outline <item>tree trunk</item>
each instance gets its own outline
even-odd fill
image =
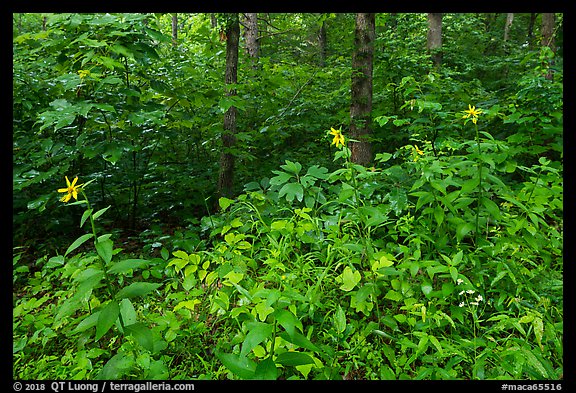
[[[236,119],[237,111],[236,107],[232,106],[226,111],[224,118],[224,131],[222,135],[223,148],[220,158],[220,169],[218,183],[218,192],[219,196],[231,197],[233,192],[234,169],[235,159],[234,154],[230,151],[236,144]],[[226,26],[226,59],[225,82],[229,87],[225,95],[230,96],[236,95],[236,90],[234,86],[237,82],[238,53],[240,32],[238,14],[233,14]]]
[[[246,46],[246,50],[248,55],[252,61],[252,67],[256,70],[260,51],[259,43],[258,38],[258,34],[257,13],[248,13],[244,14],[245,18],[243,22],[245,27],[244,34]]]
[[[527,31],[527,35],[526,39],[528,44],[530,48],[533,48],[533,37],[534,27],[536,19],[537,14],[535,13],[531,13],[528,27]]]
[[[352,138],[360,142],[351,142],[351,158],[353,162],[363,165],[369,164],[372,160],[372,150],[369,138],[371,134],[371,120],[373,85],[373,58],[375,34],[375,13],[356,13],[354,48],[352,59],[352,75],[350,116],[351,120],[350,129]]]
[[[441,51],[442,43],[442,13],[428,13],[428,22],[427,45],[427,49],[431,56],[433,64],[435,68],[439,68],[441,64],[442,60],[442,55]]]
[[[556,50],[554,40],[555,18],[554,13],[542,13],[542,23],[541,32],[542,38],[541,45],[546,46],[550,48],[553,53]],[[549,65],[547,74],[545,79],[552,80],[553,78],[552,71],[550,67],[553,63],[552,60]]]
[[[176,46],[177,45],[178,33],[178,18],[177,13],[173,13],[172,16],[172,42],[173,46]]]
[[[322,21],[318,34],[319,54],[319,66],[323,68],[326,64],[327,48],[327,36],[326,32],[325,21]]]
[[[509,35],[510,31],[513,21],[514,17],[514,13],[507,13],[505,25],[504,30],[504,42],[507,42],[509,38]]]

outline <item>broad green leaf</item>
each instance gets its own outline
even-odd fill
[[[116,261],[108,271],[108,273],[117,274],[121,274],[137,269],[147,266],[149,261],[145,259],[128,259],[117,262]]]
[[[301,202],[303,199],[304,189],[300,183],[287,183],[280,189],[279,194],[280,199],[285,195],[287,201],[292,202],[295,197]]]
[[[297,328],[302,332],[302,322],[290,311],[281,309],[274,312],[273,314],[277,321],[286,331],[292,337],[295,333]]]
[[[345,331],[347,323],[346,322],[346,316],[344,311],[340,305],[338,305],[337,309],[333,317],[333,320],[334,326],[338,334],[342,334]]]
[[[385,298],[394,301],[399,301],[403,299],[403,295],[400,293],[396,291],[391,289],[386,293]]]
[[[342,283],[340,289],[347,292],[352,290],[359,283],[361,279],[361,275],[359,271],[355,270],[354,271],[347,265],[341,275],[337,277],[338,281]]]
[[[312,176],[319,179],[327,179],[328,175],[328,169],[324,167],[321,167],[317,165],[310,166],[307,172],[307,175]]]
[[[481,202],[482,200],[482,204],[494,219],[501,219],[501,215],[500,210],[497,204],[490,199],[486,198],[487,197],[482,197]]]
[[[423,282],[421,285],[421,289],[423,293],[427,296],[432,292],[433,288],[431,283],[429,282]]]
[[[456,236],[458,241],[461,241],[470,231],[474,229],[474,224],[467,222],[465,222],[458,225],[456,229]]]
[[[105,334],[106,334],[115,322],[118,317],[120,311],[119,308],[119,304],[115,301],[111,301],[103,307],[99,314],[96,326],[96,333],[95,340],[97,341]]]
[[[226,211],[226,209],[235,201],[224,197],[220,197],[218,201],[220,207],[222,211]]]
[[[111,205],[108,206],[108,207],[101,209],[95,213],[94,212],[93,219],[95,220],[99,217],[111,207]]]
[[[248,334],[246,336],[242,344],[240,355],[242,357],[246,356],[254,347],[262,342],[271,336],[273,329],[273,325],[261,322],[249,322],[247,325]]]
[[[274,171],[272,172],[277,174],[277,176],[271,178],[270,181],[270,185],[280,185],[285,183],[289,181],[294,175],[285,172],[279,171]]]
[[[550,378],[545,368],[540,361],[530,350],[521,347],[521,351],[524,356],[527,360],[529,365],[537,371],[539,375],[539,378],[545,379],[549,379]]]
[[[72,243],[68,248],[64,255],[66,257],[69,253],[77,248],[82,245],[82,244],[93,236],[93,234],[86,234],[81,236]]]
[[[302,348],[317,352],[319,351],[319,348],[313,343],[305,336],[297,331],[295,331],[293,335],[289,336],[286,332],[279,335],[287,341],[292,343]]]
[[[257,366],[256,362],[253,361],[244,356],[240,356],[235,354],[230,353],[226,353],[216,352],[216,355],[223,365],[234,374],[242,379],[254,379]]]
[[[134,337],[139,344],[145,349],[151,352],[155,351],[154,350],[154,341],[152,331],[146,326],[142,322],[138,322],[124,327],[125,333],[130,335]]]
[[[278,371],[275,362],[269,357],[258,363],[254,375],[254,379],[261,380],[276,380],[278,376]]]
[[[113,247],[113,243],[112,240],[108,239],[103,239],[105,240],[100,240],[96,242],[95,246],[98,254],[101,257],[105,264],[109,264],[112,258]]]
[[[87,209],[83,214],[80,221],[80,229],[83,226],[86,220],[90,215],[92,213],[93,209]]]
[[[135,309],[132,303],[129,299],[125,298],[119,303],[120,309],[120,314],[122,318],[122,321],[125,326],[133,324],[137,322],[137,314]]]
[[[544,328],[542,319],[539,317],[535,317],[532,323],[536,340],[542,350],[542,340],[544,332]]]
[[[278,355],[275,361],[280,364],[287,366],[295,366],[309,364],[314,364],[314,360],[308,354],[300,352],[287,351],[282,353]]]
[[[100,314],[100,311],[98,311],[94,313],[89,315],[82,320],[71,333],[73,334],[80,333],[96,325]]]
[[[444,208],[443,210],[440,206],[436,206],[434,209],[433,214],[438,226],[440,226],[444,220],[445,215]]]
[[[155,283],[139,282],[135,282],[121,289],[115,296],[117,299],[130,298],[139,296],[143,296],[153,291],[162,285],[161,284]]]
[[[459,250],[452,259],[451,263],[453,266],[457,266],[462,260],[463,256],[463,250]]]
[[[102,369],[98,374],[96,378],[100,380],[116,380],[118,379],[134,367],[134,357],[132,354],[128,354],[121,352],[115,355],[104,365]]]
[[[284,165],[281,165],[281,169],[282,168],[288,172],[298,175],[302,169],[302,165],[298,162],[294,162],[287,160],[286,160]]]

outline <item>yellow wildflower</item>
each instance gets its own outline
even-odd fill
[[[58,192],[63,193],[68,193],[59,200],[66,203],[67,202],[73,197],[76,201],[77,200],[77,196],[79,189],[82,184],[76,185],[77,181],[78,181],[78,177],[77,177],[70,183],[69,179],[65,176],[67,187],[58,189]]]
[[[464,114],[461,118],[466,119],[472,116],[472,120],[475,125],[477,122],[478,117],[482,112],[482,110],[474,108],[476,107],[469,104],[469,109],[464,111],[463,110]]]
[[[330,136],[331,135],[335,136],[334,137],[333,140],[331,144],[335,144],[337,148],[341,145],[344,146],[345,144],[345,139],[340,130],[336,130],[333,128],[331,128]]]
[[[414,147],[413,151],[418,154],[416,155],[414,155],[414,159],[413,160],[414,162],[418,160],[418,155],[422,155],[424,155],[424,152],[421,150],[415,145],[412,146]]]

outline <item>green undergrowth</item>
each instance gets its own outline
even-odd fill
[[[306,167],[289,159],[267,178],[246,185],[243,193],[234,199],[220,198],[218,211],[185,230],[171,235],[147,232],[148,246],[140,252],[126,253],[111,234],[98,235],[98,219],[107,209],[93,210],[86,199],[71,203],[71,210],[86,205],[80,226],[89,229],[62,254],[39,259],[33,268],[18,266],[19,253],[14,256],[13,377],[19,379],[513,379],[560,379],[563,374],[562,166],[559,162],[543,157],[523,165],[517,148],[476,129],[476,139],[462,142],[448,140],[433,147],[425,141],[376,156],[375,167],[367,168],[351,163],[347,147],[337,151],[334,161],[341,166],[333,171],[318,165]]]

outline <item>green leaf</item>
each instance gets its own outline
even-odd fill
[[[108,271],[108,273],[116,274],[120,274],[144,267],[148,265],[149,261],[145,259],[127,259],[114,263]]]
[[[328,175],[328,169],[324,167],[321,167],[317,165],[314,165],[310,167],[309,168],[306,175],[312,176],[318,179],[327,179]]]
[[[287,341],[296,345],[302,348],[317,352],[319,351],[319,348],[314,344],[305,336],[299,332],[295,331],[293,335],[289,336],[290,335],[283,333],[279,336]]]
[[[155,283],[139,282],[135,282],[121,289],[115,296],[117,299],[130,298],[139,296],[143,296],[153,291],[162,285],[161,284]]]
[[[338,281],[342,282],[340,289],[347,292],[352,290],[359,283],[361,279],[361,273],[356,270],[353,271],[348,265],[341,275],[337,277]]]
[[[308,354],[300,352],[287,351],[282,353],[278,355],[275,362],[286,366],[296,366],[308,364],[314,364],[314,361]]]
[[[92,213],[93,209],[87,209],[83,214],[80,221],[80,229],[83,226],[86,220],[90,215]]]
[[[302,168],[302,165],[298,162],[294,162],[287,160],[286,160],[284,165],[281,165],[281,169],[282,168],[286,171],[294,174],[297,175],[299,174]]]
[[[278,376],[278,371],[274,361],[269,357],[257,364],[254,376],[254,379],[261,380],[276,380]]]
[[[393,301],[399,301],[403,299],[403,295],[400,293],[396,291],[391,289],[392,290],[389,290],[385,296],[386,299],[389,299]]]
[[[461,241],[470,231],[474,229],[474,225],[471,223],[466,222],[458,224],[458,225],[456,229],[456,236],[458,241]]]
[[[287,183],[280,189],[279,194],[280,199],[285,195],[287,201],[292,202],[295,197],[301,202],[303,199],[304,189],[300,183]]]
[[[81,236],[72,243],[68,248],[64,255],[66,257],[69,253],[77,248],[82,245],[82,244],[93,236],[93,234],[86,234]]]
[[[152,331],[146,326],[140,322],[132,324],[124,327],[126,333],[134,337],[139,344],[145,349],[151,352],[155,351],[154,350],[154,341]]]
[[[112,240],[108,239],[99,239],[99,241],[97,241],[95,245],[98,255],[101,257],[105,264],[107,264],[111,262],[113,249],[113,244]]]
[[[347,323],[346,322],[346,316],[344,311],[340,305],[339,304],[333,318],[335,328],[338,334],[342,334],[345,331]]]
[[[114,380],[118,379],[134,367],[134,359],[133,355],[129,355],[123,352],[115,354],[104,366],[97,376],[97,379],[104,380]]]
[[[497,204],[491,200],[485,197],[482,197],[481,200],[482,204],[494,219],[501,219],[501,215],[500,210]]]
[[[95,213],[94,212],[93,219],[95,220],[99,217],[111,207],[111,205],[109,205],[109,206],[100,210]]]
[[[216,352],[216,355],[223,365],[234,374],[243,379],[253,379],[255,375],[257,364],[253,361],[243,356],[218,352]]]
[[[122,318],[124,325],[129,325],[133,324],[137,322],[137,314],[135,309],[132,303],[129,299],[125,298],[120,303],[120,314]]]
[[[240,355],[242,357],[246,356],[251,350],[266,339],[270,337],[272,333],[273,329],[273,325],[267,323],[259,322],[249,322],[247,325],[248,333],[245,338],[242,344]]]
[[[429,282],[423,282],[421,285],[422,292],[427,296],[432,292],[433,288],[431,283]]]
[[[220,208],[224,211],[235,201],[224,197],[220,197],[218,201]]]
[[[94,313],[89,315],[82,320],[71,333],[73,334],[80,333],[96,325],[100,314],[100,311],[98,311]]]
[[[273,315],[276,319],[279,324],[283,327],[290,336],[293,336],[296,332],[297,327],[301,332],[302,328],[302,322],[290,311],[282,309],[274,311]]]
[[[115,322],[118,317],[120,311],[119,304],[115,301],[110,301],[107,305],[103,307],[99,314],[96,326],[96,335],[95,340],[97,341],[105,334],[106,334]]]

